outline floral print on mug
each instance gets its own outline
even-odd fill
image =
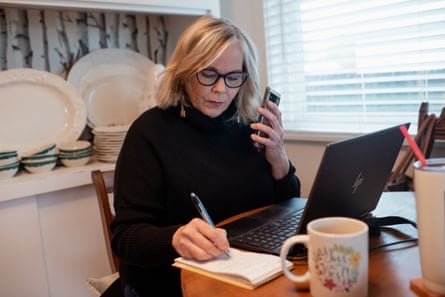
[[[331,247],[324,247],[314,250],[312,254],[314,266],[317,277],[325,287],[334,292],[349,292],[358,281],[360,264],[362,260],[362,254],[350,247],[346,247],[341,245],[335,245]]]

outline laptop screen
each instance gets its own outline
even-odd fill
[[[404,137],[398,126],[331,143],[327,145],[320,164],[303,216],[303,220],[300,224],[298,232],[305,232],[305,226],[309,221],[319,217],[332,216],[363,217],[375,208],[388,179],[400,150]]]
[[[294,198],[272,206],[262,211],[225,225],[231,246],[255,251],[279,254],[282,242],[287,238],[298,233],[306,233],[306,227],[309,221],[317,218],[329,216],[342,216],[359,218],[364,216],[376,208],[379,199],[399,153],[404,137],[398,125],[390,128],[328,144],[325,150],[308,199]],[[285,226],[290,225],[286,222],[290,222],[291,226],[285,230]],[[276,234],[282,234],[281,239]],[[268,241],[273,238],[273,242]]]

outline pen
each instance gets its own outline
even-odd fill
[[[200,199],[196,194],[192,192],[190,195],[193,202],[193,203],[203,219],[211,226],[214,228],[216,227],[212,220],[203,204]],[[223,252],[228,256],[229,256],[229,251],[227,250]]]
[[[400,130],[405,137],[413,152],[421,164],[423,168],[427,166],[427,163],[423,154],[415,141],[409,134],[406,127],[404,125],[400,125]]]

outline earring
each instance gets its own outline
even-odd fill
[[[185,118],[186,116],[186,112],[183,104],[181,102],[180,111],[180,116],[181,118]]]

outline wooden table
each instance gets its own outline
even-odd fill
[[[375,297],[382,296],[401,297],[418,296],[410,288],[410,280],[421,276],[420,264],[417,243],[404,243],[376,249],[371,249],[369,253],[369,274],[368,297]],[[262,297],[311,296],[307,290],[299,290],[295,285],[283,275],[272,281],[254,290],[247,290],[215,280],[187,271],[182,271],[182,285],[184,297],[218,296],[245,297]],[[385,192],[373,214],[377,217],[395,215],[415,220],[415,200],[413,192]],[[385,228],[379,236],[370,236],[370,247],[410,238],[417,238],[417,232],[415,228],[409,225],[397,225],[390,228]],[[296,261],[294,272],[301,273],[307,270],[307,261]]]

